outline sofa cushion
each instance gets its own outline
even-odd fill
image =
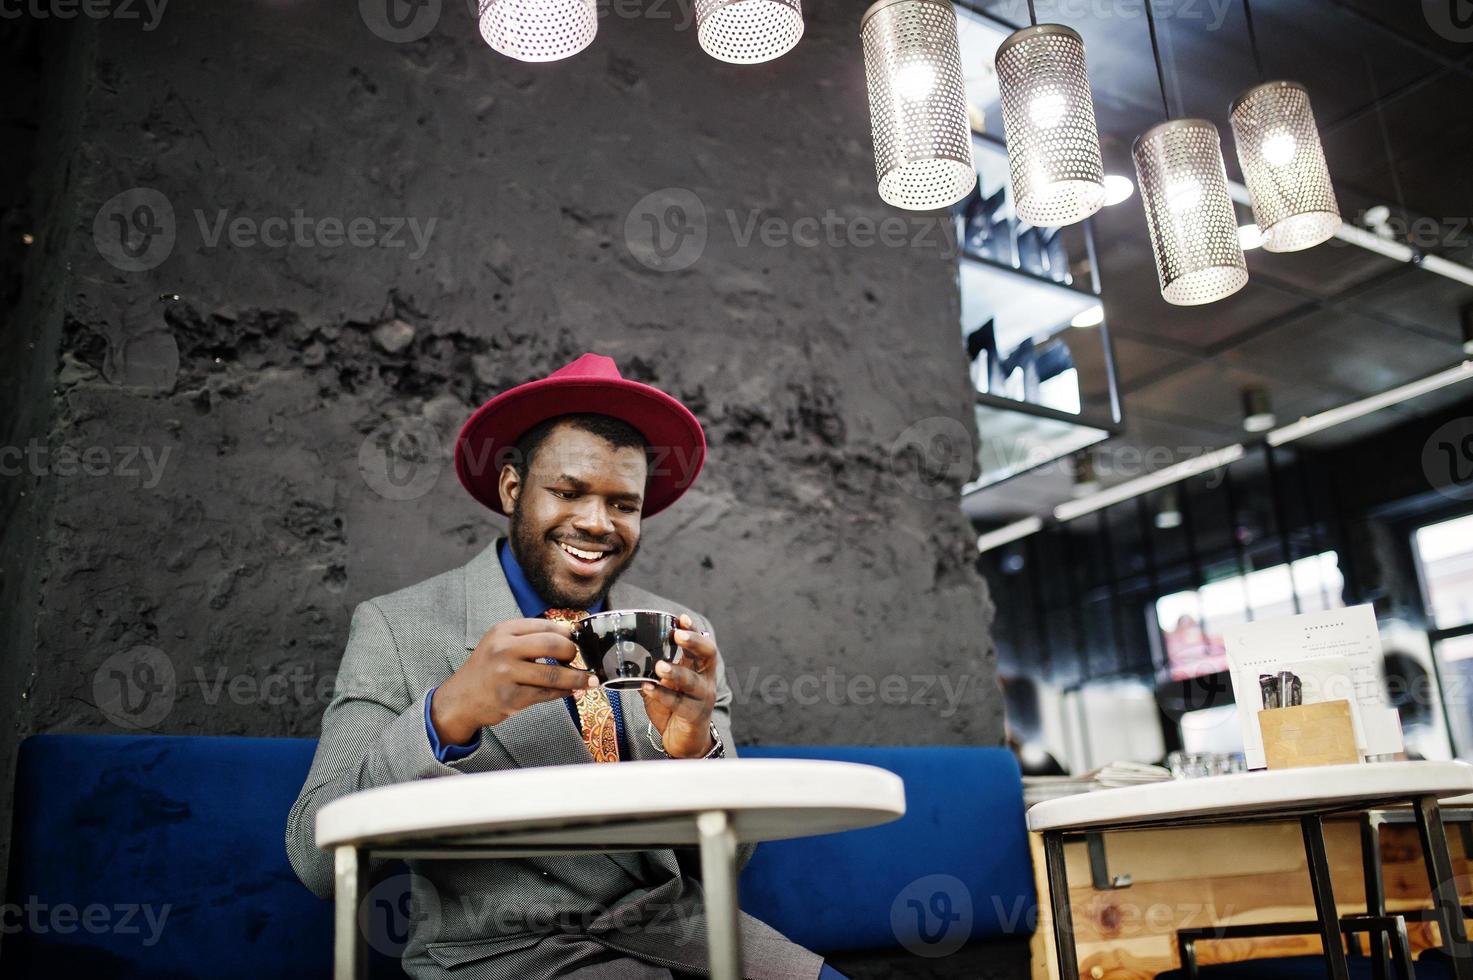
[[[799,943],[822,953],[902,947],[923,957],[939,957],[976,940],[1028,936],[1036,924],[1037,915],[1019,769],[1013,755],[1005,749],[956,747],[782,747],[741,748],[741,757],[823,759],[876,765],[903,777],[908,811],[902,819],[859,831],[761,844],[740,881],[742,908]]]
[[[305,777],[316,743],[309,739],[72,735],[40,735],[25,740],[19,752],[7,914],[24,913],[28,920],[4,941],[4,971],[6,977],[105,977],[319,978],[330,975],[332,908],[304,888],[289,865],[284,847],[285,820]]]
[[[17,773],[6,930],[12,932],[17,912],[28,920],[3,941],[5,977],[107,976],[117,978],[316,978],[330,974],[332,908],[302,887],[286,859],[283,840],[286,818],[311,762],[315,740],[229,737],[40,735],[22,743]],[[1009,935],[1026,940],[1036,916],[1017,765],[999,748],[743,748],[742,756],[829,759],[878,765],[900,774],[906,785],[908,812],[902,820],[868,830],[761,845],[741,880],[743,908],[820,953],[879,949],[854,960],[854,968],[908,952],[934,958],[964,942]],[[374,954],[374,975],[398,974],[394,962]]]

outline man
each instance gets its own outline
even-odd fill
[[[326,898],[333,888],[332,857],[314,846],[314,818],[322,805],[351,792],[396,782],[531,766],[673,758],[711,766],[735,755],[723,661],[707,620],[679,604],[619,581],[639,550],[641,520],[666,508],[687,490],[704,462],[705,440],[700,424],[682,403],[655,388],[622,378],[611,359],[588,353],[550,376],[501,393],[472,414],[456,440],[456,471],[471,496],[510,519],[509,532],[463,567],[358,606],[312,768],[289,817],[286,843],[292,865],[307,887]],[[416,977],[516,978],[573,977],[639,980],[707,973],[707,950],[700,887],[674,851],[522,859],[411,862],[413,914],[402,963]],[[659,667],[660,680],[635,692],[604,690],[576,658],[568,622],[604,608],[658,608],[679,614],[681,662]],[[744,972],[756,979],[838,977],[815,955],[744,914],[742,929]]]

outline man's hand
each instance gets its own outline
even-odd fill
[[[442,744],[468,744],[482,727],[494,725],[532,705],[565,697],[577,691],[597,687],[599,682],[591,673],[559,665],[535,662],[541,658],[552,658],[566,665],[578,651],[570,636],[572,624],[544,619],[515,619],[497,624],[484,635],[463,665],[436,690],[431,706],[431,721]]]
[[[711,736],[711,718],[716,696],[716,667],[718,650],[713,638],[695,632],[690,616],[680,615],[674,636],[680,662],[675,664],[660,662],[655,668],[661,679],[659,684],[645,683],[640,687],[648,715],[661,736],[667,755],[676,758],[701,758],[714,748]]]

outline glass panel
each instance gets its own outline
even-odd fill
[[[1443,699],[1447,709],[1447,718],[1458,757],[1465,760],[1473,759],[1473,711],[1469,711],[1469,701],[1473,694],[1473,633],[1442,640],[1433,645],[1434,655],[1439,662]]]
[[[969,105],[969,115],[974,129],[986,129],[990,121],[994,129],[1000,129],[1001,105],[995,66],[996,50],[1011,30],[961,5],[956,5],[958,39],[963,65],[963,82]]]
[[[1419,528],[1415,533],[1415,547],[1421,569],[1428,613],[1435,627],[1439,629],[1448,629],[1473,622],[1473,514]]]
[[[1446,639],[1438,643],[1436,647],[1439,657],[1443,663],[1452,663],[1469,660],[1473,660],[1473,634],[1460,636]]]
[[[1157,621],[1163,637],[1171,679],[1187,680],[1227,669],[1223,633],[1232,624],[1294,615],[1294,593],[1299,595],[1301,613],[1341,607],[1343,582],[1336,553],[1330,551],[1240,575],[1231,575],[1208,583],[1198,590],[1188,590],[1160,597],[1156,603]]]
[[[969,361],[972,381],[977,391],[1078,414],[1080,403],[1080,384],[1076,364],[1086,345],[1102,346],[1101,333],[1088,329],[1071,329],[1071,320],[1100,304],[1097,296],[1035,280],[987,264],[963,258],[959,273],[962,344]],[[1099,358],[1089,351],[1090,364]]]
[[[1005,479],[1025,470],[1063,457],[1108,438],[1109,433],[1102,429],[985,405],[978,405],[975,409],[979,446],[978,455],[980,474],[979,479],[963,487],[963,493],[969,493]]]
[[[970,195],[951,210],[959,249],[960,349],[974,387],[991,405],[978,408],[980,477],[963,490],[967,494],[1110,438],[1108,429],[1121,421],[1104,332],[1104,306],[1094,291],[1097,278],[1083,224],[1059,228],[1035,227],[1019,220],[1014,205],[994,61],[996,50],[1013,29],[959,5],[956,9],[977,185]],[[1081,425],[1033,415],[1030,407],[1080,418]],[[1000,398],[1019,404],[1015,414],[996,403]]]

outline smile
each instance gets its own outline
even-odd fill
[[[558,546],[580,570],[585,569],[591,570],[600,566],[609,556],[609,552],[590,551],[573,547],[562,542],[556,542]]]

